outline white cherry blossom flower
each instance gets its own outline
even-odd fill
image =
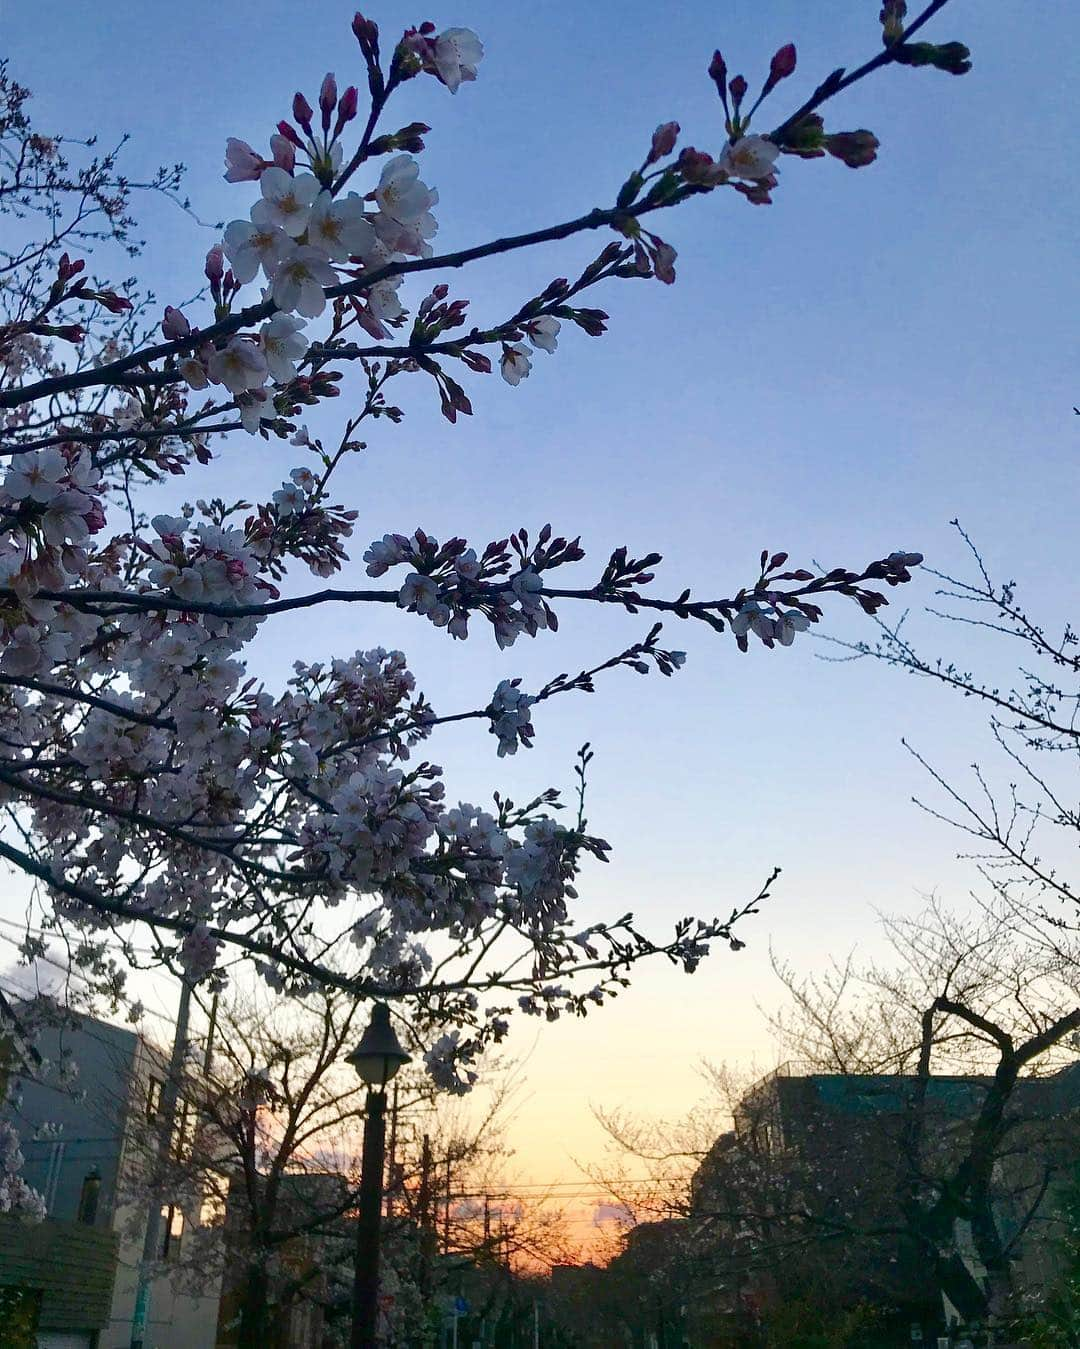
[[[185,937],[180,950],[180,960],[188,977],[193,983],[202,979],[213,970],[222,941],[210,933],[205,923],[198,923]]]
[[[224,176],[226,181],[232,183],[257,180],[265,166],[265,162],[253,149],[249,144],[237,138],[229,137],[226,143],[226,172]]]
[[[90,532],[87,516],[93,506],[93,499],[81,492],[66,489],[49,502],[42,522],[42,533],[47,541],[58,545],[83,543],[88,537]]]
[[[791,646],[796,633],[806,631],[810,626],[810,618],[804,613],[798,610],[790,610],[781,614],[777,621],[776,636],[782,646]]]
[[[89,491],[101,482],[101,471],[94,466],[89,451],[83,451],[74,462],[68,466],[68,482],[74,487],[82,491]]]
[[[233,337],[224,348],[216,349],[209,361],[209,375],[213,382],[222,384],[231,392],[235,394],[262,387],[267,378],[267,361],[262,351],[252,342],[242,337]]]
[[[438,584],[430,577],[417,573],[411,573],[400,588],[398,595],[398,605],[404,608],[415,607],[416,612],[423,614],[430,613],[438,602]]]
[[[387,534],[380,540],[373,541],[363,555],[367,573],[371,577],[383,576],[389,568],[402,562],[408,555],[406,540],[398,536]]]
[[[190,527],[190,522],[184,516],[169,516],[162,514],[151,518],[151,526],[160,537],[165,538],[171,537],[180,539]]]
[[[454,568],[458,576],[463,579],[472,581],[478,579],[481,567],[475,549],[470,547],[458,556],[454,562]]]
[[[503,354],[500,363],[501,374],[505,381],[512,386],[516,386],[529,375],[531,368],[531,361],[528,348],[519,342],[515,344],[504,346]]]
[[[526,322],[523,326],[530,343],[536,348],[549,353],[554,353],[557,347],[557,338],[562,325],[558,319],[550,315],[542,315],[536,319]]]
[[[287,516],[304,509],[306,502],[306,496],[301,487],[294,483],[283,484],[280,489],[274,492],[272,498],[281,516]]]
[[[777,171],[774,166],[779,153],[779,146],[758,134],[739,138],[734,144],[727,144],[717,164],[731,177],[753,181],[765,178]]]
[[[433,249],[428,241],[438,232],[438,224],[429,210],[413,221],[405,225],[381,211],[372,216],[371,222],[380,240],[391,253],[399,253],[409,256],[432,257]]]
[[[322,288],[336,284],[337,274],[322,252],[310,246],[300,245],[295,247],[283,258],[272,278],[271,292],[274,302],[281,310],[298,312],[308,318],[314,318],[321,314],[327,302]]]
[[[371,249],[375,239],[374,227],[365,217],[362,200],[354,193],[343,199],[335,200],[327,189],[318,196],[313,206],[307,228],[307,243],[325,252],[330,258],[341,261],[353,256],[362,256]]]
[[[278,166],[271,166],[263,171],[260,177],[261,200],[257,201],[251,211],[252,222],[261,229],[273,226],[281,229],[292,238],[300,237],[307,227],[312,205],[320,191],[320,185],[314,174],[304,173],[294,176]]]
[[[209,384],[206,368],[202,361],[196,357],[190,356],[181,361],[178,368],[181,376],[192,390],[201,390],[207,388]]]
[[[42,663],[42,654],[40,640],[41,634],[39,629],[22,623],[6,636],[0,659],[0,666],[5,672],[16,675],[31,675],[39,669]]]
[[[224,232],[223,249],[230,262],[235,279],[242,284],[252,281],[261,267],[269,278],[290,247],[289,236],[276,225],[268,225],[261,228],[247,221],[235,220],[228,224]]]
[[[372,314],[379,320],[392,320],[402,317],[406,312],[397,294],[397,289],[401,282],[400,276],[379,281],[367,291],[368,306]]]
[[[4,477],[3,490],[8,496],[17,501],[29,500],[43,505],[58,496],[63,489],[61,483],[68,473],[67,461],[56,447],[33,453],[20,455]]]
[[[420,219],[438,200],[437,191],[428,187],[419,178],[419,164],[411,155],[401,154],[390,159],[383,168],[378,186],[375,190],[375,198],[380,210],[402,225],[412,224]]]
[[[470,29],[456,27],[445,30],[434,40],[434,61],[440,80],[455,94],[462,82],[473,81],[477,78],[477,66],[484,54],[484,48],[478,36]]]
[[[543,588],[543,579],[532,566],[527,566],[511,579],[511,588],[513,592],[519,599],[522,609],[527,612],[540,608]]]
[[[277,313],[260,330],[260,344],[271,378],[275,383],[284,384],[295,378],[297,374],[296,362],[305,354],[309,343],[300,331],[306,324],[304,320],[285,313]]]
[[[273,418],[273,407],[264,389],[250,389],[237,395],[236,404],[243,428],[249,434],[257,434],[264,415]]]

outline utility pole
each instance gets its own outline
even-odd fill
[[[168,1166],[175,1116],[186,1054],[192,985],[183,978],[167,1079],[163,1086],[159,1108],[158,1131],[142,1255],[140,1262],[130,1341],[131,1349],[143,1349],[151,1304],[152,1269],[158,1256],[161,1240],[160,1222],[165,1174]]]
[[[443,1234],[443,1251],[445,1255],[449,1255],[450,1249],[451,1194],[452,1166],[451,1159],[448,1154],[446,1162],[446,1170],[444,1196]]]
[[[425,1299],[430,1292],[433,1257],[432,1243],[434,1235],[432,1204],[432,1161],[430,1136],[424,1133],[422,1142],[420,1180],[418,1201],[421,1253],[420,1288]]]
[[[213,1048],[216,1029],[220,993],[215,992],[212,996],[203,1062],[203,1074],[205,1078],[209,1078],[213,1060]]]

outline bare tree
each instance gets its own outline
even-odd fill
[[[720,1315],[747,1328],[778,1303],[799,1304],[810,1319],[832,1306],[906,1306],[912,1318],[939,1319],[943,1297],[974,1323],[1012,1315],[1020,1292],[1038,1291],[1038,1254],[1048,1252],[1059,1228],[1056,1193],[1080,1158],[1075,1136],[1080,1100],[1073,1039],[1080,1024],[1080,948],[1053,947],[1017,925],[1008,906],[959,917],[935,901],[916,919],[884,919],[889,955],[875,961],[844,960],[816,975],[773,958],[788,997],[772,1024],[788,1063],[749,1089],[727,1072],[714,1073],[711,1098],[677,1123],[641,1121],[618,1111],[599,1114],[625,1161],[598,1174],[635,1220],[659,1227],[654,1264],[665,1290],[686,1288],[682,1300],[707,1318]]]

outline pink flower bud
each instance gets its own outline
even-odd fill
[[[116,292],[109,290],[104,290],[95,293],[95,297],[100,304],[111,313],[118,314],[133,308],[132,302],[125,297],[119,296]]]
[[[224,274],[224,259],[223,248],[219,245],[215,245],[207,252],[205,264],[205,274],[210,283],[220,283]]]
[[[80,259],[73,262],[65,251],[58,262],[58,278],[63,284],[85,269],[85,261]]]
[[[679,122],[672,121],[659,125],[653,134],[650,151],[647,162],[654,163],[660,159],[665,157],[673,151],[680,129]]]
[[[335,135],[339,132],[345,124],[356,117],[358,109],[358,89],[354,86],[348,86],[342,95],[339,103]]]
[[[292,108],[294,118],[308,135],[311,135],[311,121],[313,114],[313,110],[302,93],[298,92],[294,96]]]
[[[337,102],[337,90],[336,79],[331,71],[325,76],[321,86],[318,100],[321,113],[322,127],[324,131],[329,130],[332,114]]]
[[[724,96],[727,74],[727,68],[720,51],[716,50],[710,63],[708,70],[709,77],[716,83],[722,98]]]
[[[271,135],[270,144],[274,165],[292,173],[295,166],[295,149],[293,143],[285,136],[281,134]]]
[[[746,94],[748,86],[744,76],[738,75],[729,83],[729,89],[736,109],[738,108]]]
[[[670,244],[657,239],[653,256],[653,267],[656,278],[667,285],[675,282],[675,269],[674,265],[677,255],[676,251]]]
[[[879,144],[877,138],[869,130],[861,129],[851,132],[833,133],[825,136],[825,146],[829,154],[839,159],[849,167],[856,168],[865,166],[874,161]]]
[[[768,82],[771,87],[781,80],[791,75],[796,68],[796,50],[794,44],[789,43],[779,49],[772,58]]]
[[[183,339],[189,336],[191,329],[189,321],[179,309],[172,306],[166,306],[164,313],[164,318],[161,325],[163,334],[166,339],[172,341]]]
[[[360,12],[356,12],[352,21],[352,30],[362,48],[366,45],[373,48],[378,39],[378,27],[374,22],[365,18]]]
[[[283,120],[277,124],[278,133],[296,147],[302,149],[302,142],[299,136],[291,124]]]

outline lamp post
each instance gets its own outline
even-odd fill
[[[347,1058],[368,1087],[366,1105],[356,1242],[351,1349],[377,1349],[379,1248],[385,1160],[386,1104],[385,1088],[401,1066],[409,1061],[392,1027],[388,1005],[380,1002],[373,1005],[371,1018],[358,1046]]]

